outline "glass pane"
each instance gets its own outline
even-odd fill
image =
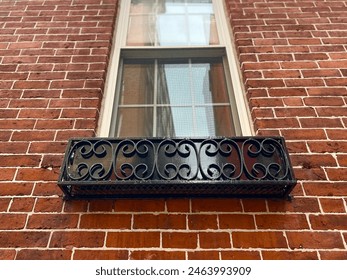
[[[127,36],[127,45],[136,46],[154,46],[156,43],[155,34],[154,30],[155,20],[152,15],[134,15],[129,17],[129,22]]]
[[[158,104],[192,105],[192,103],[191,88],[190,89],[191,84],[190,71],[188,62],[184,64],[178,63],[160,63],[158,72],[159,76],[158,83]]]
[[[230,106],[212,106],[208,109],[205,110],[209,112],[210,115],[212,111],[213,113],[213,119],[209,119],[209,126],[212,127],[212,123],[213,123],[214,135],[217,136],[224,136],[231,137],[236,135],[235,130],[235,128],[232,119],[232,114]]]
[[[235,135],[234,128],[232,123],[230,106],[201,106],[197,107],[162,107],[158,108],[157,121],[157,137],[198,137],[221,136],[226,136],[230,137]]]
[[[127,46],[176,46],[180,45],[185,46],[190,46],[213,45],[218,44],[218,39],[213,9],[212,1],[196,0],[179,1],[167,0],[150,1],[142,0],[132,0],[131,4],[127,40]]]
[[[122,75],[122,82],[120,98],[119,105],[146,104],[153,104],[154,78],[154,61],[144,62],[140,64],[127,62],[124,63]]]
[[[157,45],[164,46],[190,45],[187,24],[185,16],[179,15],[162,15],[158,17],[157,24],[158,41]]]
[[[153,136],[153,107],[145,107],[143,108],[118,108],[117,121],[116,126],[115,133],[117,137],[149,137]]]
[[[199,105],[217,103],[229,103],[229,101],[223,65],[221,59],[204,59],[199,61],[195,61],[185,60],[185,63],[166,62],[163,60],[159,62],[158,96],[158,103],[161,104],[184,105],[191,105],[195,104]]]

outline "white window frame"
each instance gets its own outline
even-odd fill
[[[219,45],[205,46],[199,47],[194,46],[170,47],[155,47],[155,50],[160,49],[160,52],[156,52],[155,58],[167,57],[174,52],[181,52],[180,57],[191,57],[199,53],[199,57],[202,52],[204,57],[219,56],[223,56],[227,63],[227,79],[229,95],[231,106],[233,121],[235,127],[236,135],[241,136],[253,136],[254,132],[251,121],[250,114],[246,99],[238,62],[236,58],[236,52],[231,35],[231,31],[228,25],[224,0],[212,0],[220,44]],[[111,127],[114,122],[114,108],[118,92],[117,85],[121,62],[123,57],[132,58],[145,58],[143,57],[153,58],[153,47],[141,47],[126,46],[126,40],[130,7],[130,0],[121,0],[119,9],[111,52],[109,66],[107,74],[104,92],[104,96],[101,107],[97,136],[102,137],[110,137]]]

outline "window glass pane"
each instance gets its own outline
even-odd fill
[[[127,41],[127,46],[175,46],[179,45],[186,46],[192,46],[213,45],[218,44],[218,39],[213,8],[211,1],[197,0],[176,1],[170,0],[159,0],[155,1],[137,0],[132,0],[131,3]]]
[[[134,63],[125,61],[123,68],[121,86],[120,98],[119,105],[144,104],[153,104],[154,78],[154,61],[152,60],[146,61],[148,62]]]
[[[129,20],[127,38],[127,45],[134,46],[154,46],[156,41],[156,35],[154,31],[155,27],[152,26],[155,25],[155,18],[151,15],[133,15],[129,17]]]
[[[185,63],[166,62],[165,60],[159,61],[159,73],[160,77],[158,80],[158,103],[161,104],[184,105],[220,103],[229,103],[229,101],[223,65],[221,59],[202,59],[200,60],[185,60]]]
[[[159,65],[159,69],[160,69],[158,73],[160,78],[158,80],[158,103],[161,104],[192,105],[191,86],[190,69],[189,65],[186,60],[186,64],[180,63],[169,63],[161,62]]]
[[[157,136],[162,137],[192,137],[227,136],[231,137],[235,134],[231,118],[231,113],[230,106],[208,106],[186,107],[168,107],[159,107],[157,117]]]
[[[115,133],[117,137],[149,137],[153,136],[153,107],[143,107],[141,108],[118,108],[117,121],[116,126]]]

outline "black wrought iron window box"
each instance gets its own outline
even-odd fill
[[[263,197],[284,198],[288,197],[296,183],[284,139],[280,137],[237,137],[233,138],[209,138],[205,139],[167,138],[129,139],[105,138],[71,139],[68,144],[58,183],[65,195],[66,199],[157,197]]]

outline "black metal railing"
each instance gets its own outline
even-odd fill
[[[171,138],[124,139],[112,138],[71,139],[68,144],[58,183],[67,199],[98,198],[155,197],[268,197],[287,198],[296,183],[283,137],[236,137],[234,138],[209,138],[205,139]]]

